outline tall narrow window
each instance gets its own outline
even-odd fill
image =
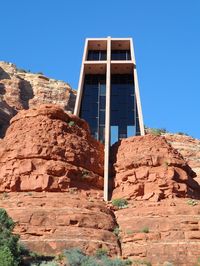
[[[111,126],[111,145],[112,145],[116,142],[118,141],[118,133],[119,135],[118,130],[118,126]]]

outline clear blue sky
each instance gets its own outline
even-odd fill
[[[0,36],[0,60],[13,62],[20,68],[24,68],[36,72],[41,71],[48,76],[68,82],[73,88],[77,88],[84,42],[85,37],[103,37],[107,36],[118,37],[134,37],[135,50],[145,126],[164,128],[172,132],[182,131],[200,139],[200,0],[103,0],[99,1],[89,0],[7,0],[1,2],[1,8],[0,23],[1,27]]]

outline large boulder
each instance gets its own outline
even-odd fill
[[[165,138],[160,136],[147,135],[145,136],[141,136],[124,139],[112,146],[112,156],[114,183],[113,198],[119,198],[123,197],[128,198],[151,200],[157,200],[174,197],[185,197],[189,196],[194,197],[199,197],[200,193],[200,187],[197,182],[193,179],[196,175],[189,166],[184,159],[183,156],[168,143]]]
[[[103,183],[103,171],[104,149],[103,145],[92,138],[89,132],[88,126],[86,122],[73,115],[65,113],[63,109],[58,106],[52,105],[43,105],[37,108],[21,111],[11,120],[11,124],[7,131],[6,135],[0,143],[0,191],[65,191],[70,187],[74,187],[86,189],[93,187],[102,189]]]

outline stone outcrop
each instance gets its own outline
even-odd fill
[[[181,154],[170,145],[165,139],[166,138],[159,136],[148,135],[144,136],[141,136],[124,139],[115,144],[112,148],[113,160],[113,175],[115,175],[114,183],[113,198],[119,198],[123,197],[128,198],[148,200],[153,200],[157,201],[161,199],[176,197],[199,197],[200,193],[200,188],[197,182],[193,179],[196,175],[187,164]]]
[[[188,164],[196,174],[198,176],[194,179],[200,184],[200,140],[196,139],[186,135],[174,134],[166,133],[168,134],[164,134],[164,136],[168,142],[172,145],[172,147],[178,150],[179,152],[184,158]]]
[[[192,266],[197,265],[198,258],[200,257],[200,223],[199,219],[200,207],[200,202],[195,200],[191,200],[180,198],[176,198],[172,199],[168,199],[158,202],[140,201],[130,200],[127,208],[119,210],[115,212],[117,222],[119,226],[122,254],[124,258],[129,258],[138,263],[132,265],[143,265],[142,261],[150,262],[152,266],[162,265],[163,266],[169,265],[180,266]]]
[[[40,73],[36,74],[30,73],[18,68],[13,64],[0,61],[0,137],[3,137],[9,124],[10,119],[20,110],[26,109],[30,108],[35,107],[41,104],[56,104],[62,107],[66,111],[73,112],[74,104],[75,104],[76,92],[67,83],[53,79],[47,77]]]
[[[94,254],[97,249],[106,249],[110,255],[120,255],[120,249],[116,235],[113,232],[117,225],[113,213],[106,207],[105,202],[93,200],[89,197],[82,197],[79,192],[72,191],[59,193],[49,192],[38,193],[37,192],[19,193],[13,193],[3,194],[0,198],[0,205],[7,210],[8,213],[16,223],[15,232],[16,233],[20,234],[20,242],[30,249],[40,254],[52,255],[53,254],[60,254],[64,249],[68,249],[74,247],[78,247],[88,254]]]
[[[6,136],[0,141],[0,191],[65,191],[72,187],[81,188],[85,190],[94,187],[97,189],[102,189],[103,181],[103,152],[104,148],[102,144],[98,142],[90,136],[88,126],[86,122],[72,115],[65,113],[62,108],[54,105],[43,105],[38,108],[20,111],[11,121],[11,124],[7,131]]]

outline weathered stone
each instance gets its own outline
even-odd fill
[[[185,161],[181,154],[176,151],[165,139],[166,138],[160,136],[146,135],[147,136],[130,137],[132,138],[123,139],[117,143],[112,148],[112,157],[114,180],[114,188],[112,196],[114,198],[121,198],[121,197],[156,201],[166,198],[179,197],[193,197],[200,198],[200,185],[193,179],[196,175]]]
[[[6,134],[5,138],[1,141],[0,152],[0,191],[65,191],[72,187],[78,187],[84,190],[89,186],[101,189],[103,184],[103,152],[104,148],[102,144],[93,139],[90,135],[87,123],[73,115],[66,114],[60,107],[53,105],[43,105],[35,109],[22,110],[11,120],[11,124]]]
[[[60,106],[66,111],[73,112],[75,101],[76,96],[76,92],[67,83],[53,79],[48,78],[43,75],[39,74],[35,74],[18,69],[14,64],[3,62],[1,60],[0,65],[0,137],[3,137],[9,124],[10,119],[20,110],[31,108],[43,104],[55,104]]]
[[[6,209],[8,213],[17,223],[14,232],[20,234],[20,242],[32,250],[41,254],[60,254],[65,249],[74,247],[78,247],[89,254],[94,254],[98,248],[102,248],[106,249],[110,255],[115,255],[120,254],[120,250],[117,238],[113,232],[117,224],[111,211],[106,208],[105,203],[93,200],[93,202],[89,202],[89,198],[81,196],[81,194],[75,195],[69,192],[65,193],[61,192],[54,193],[43,192],[15,193],[8,193],[7,198],[1,198],[0,203],[1,207]],[[21,206],[15,204],[17,202],[21,202]]]

